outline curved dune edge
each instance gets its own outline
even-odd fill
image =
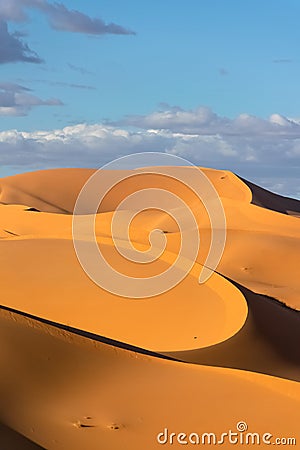
[[[13,429],[48,449],[78,449],[87,448],[91,450],[102,448],[113,450],[123,448],[127,450],[152,449],[157,448],[156,435],[167,427],[170,432],[202,433],[209,432],[221,433],[236,428],[237,421],[246,421],[250,431],[262,434],[268,432],[277,437],[294,437],[299,440],[299,426],[300,384],[295,382],[237,370],[190,365],[158,359],[91,340],[5,311],[0,311],[0,325],[1,342],[5,343],[2,353],[3,369],[0,374],[0,390],[1,396],[0,419]],[[18,374],[22,372],[22,381],[18,380]],[[182,448],[179,444],[174,444],[174,448]],[[36,424],[33,432],[31,424]]]
[[[273,194],[264,198],[231,172],[204,169],[221,198],[227,219],[228,233],[225,250],[217,271],[205,285],[199,285],[197,280],[210,243],[209,219],[203,206],[185,189],[179,192],[197,212],[197,225],[201,234],[201,245],[196,264],[187,278],[168,293],[145,300],[129,299],[113,296],[98,288],[84,273],[77,261],[72,242],[72,212],[79,191],[94,169],[59,169],[9,177],[0,180],[0,229],[1,303],[9,310],[0,309],[1,361],[0,384],[0,422],[47,449],[117,449],[134,450],[159,448],[155,436],[166,427],[172,432],[225,432],[236,427],[238,421],[245,420],[252,432],[269,432],[278,437],[296,437],[298,441],[300,393],[299,376],[300,361],[299,338],[300,281],[297,276],[300,234],[296,203],[274,207]],[[135,246],[142,250],[149,246],[148,234],[155,226],[164,231],[168,249],[160,258],[156,267],[149,265],[147,274],[151,275],[171,265],[178,250],[179,233],[168,215],[151,211],[142,214],[133,222],[130,236]],[[117,268],[120,262],[112,246],[110,226],[114,211],[120,199],[140,187],[151,185],[156,180],[144,177],[141,168],[132,183],[111,193],[96,218],[96,240]],[[125,269],[129,275],[146,276],[137,266],[128,264]],[[126,221],[126,210],[120,214],[121,223]],[[171,174],[186,168],[168,168]],[[88,243],[90,237],[82,235],[82,241]],[[124,238],[121,231],[118,239],[121,245]]]
[[[268,210],[254,205],[239,204],[229,200],[225,206],[225,210],[228,218],[227,223],[228,229],[226,247],[221,262],[217,269],[218,272],[257,293],[273,297],[292,308],[300,311],[300,281],[296,273],[297,261],[300,249],[300,234],[299,219]]]
[[[2,269],[1,291],[2,295],[2,305],[40,317],[87,331],[153,351],[175,351],[206,347],[228,339],[241,329],[247,317],[247,305],[243,296],[230,282],[215,273],[205,285],[199,285],[196,275],[199,271],[194,268],[195,276],[192,272],[178,285],[171,290],[156,297],[147,299],[127,299],[113,295],[101,289],[88,278],[78,263],[73,247],[72,242],[66,240],[46,239],[2,240],[1,247],[0,262]],[[169,264],[161,258],[159,269],[165,271]],[[146,273],[135,264],[134,269],[135,276]],[[111,248],[112,244],[108,238],[105,247]],[[20,297],[20,287],[23,293]],[[113,266],[118,267],[116,261]]]
[[[76,200],[81,189],[86,182],[96,171],[96,169],[49,169],[10,176],[0,179],[0,203],[7,204],[24,204],[45,212],[72,214]],[[252,195],[250,188],[235,175],[228,171],[222,171],[211,169],[201,168],[205,175],[210,179],[220,196],[231,198],[251,203]],[[111,177],[113,172],[124,175],[122,176],[143,174],[146,169],[134,169],[136,170],[102,171],[104,177]],[[170,174],[175,173],[181,168],[168,167]]]
[[[239,284],[234,283],[246,298],[249,310],[247,320],[243,327],[238,333],[228,340],[210,347],[182,352],[167,352],[163,354],[181,361],[203,365],[241,369],[253,372],[257,372],[300,382],[300,348],[298,344],[300,340],[300,313],[286,307],[281,303],[272,298],[257,294]]]
[[[179,360],[197,363],[246,369],[292,379],[299,379],[300,353],[296,343],[300,340],[299,329],[300,314],[291,309],[278,308],[274,299],[267,299],[249,292],[237,284],[237,290],[230,282],[215,274],[206,285],[199,285],[197,280],[199,271],[196,265],[190,276],[169,292],[157,298],[131,300],[113,296],[101,290],[86,276],[77,263],[70,241],[32,239],[20,240],[16,238],[1,247],[0,264],[5,268],[3,272],[4,278],[2,285],[2,303],[8,307],[48,320],[146,349],[168,355]],[[30,251],[31,263],[24,271],[24,261]],[[15,272],[20,273],[19,284],[15,283]],[[245,324],[249,306],[250,313]],[[22,285],[22,296],[18,295]],[[228,296],[231,301],[225,301]]]
[[[217,269],[219,273],[243,285],[254,292],[273,297],[294,309],[300,310],[300,278],[295,275],[300,247],[299,218],[280,213],[287,211],[287,207],[297,210],[300,201],[290,199],[293,204],[284,204],[288,200],[264,190],[250,183],[252,191],[247,184],[231,172],[208,169],[202,169],[206,176],[210,179],[221,198],[227,219],[227,244],[220,264]],[[0,240],[26,237],[71,238],[71,219],[69,215],[72,211],[78,194],[82,186],[96,170],[90,169],[52,169],[8,177],[0,180],[0,200],[4,203],[22,203],[18,206],[0,207],[0,219],[3,223],[0,232]],[[132,240],[147,244],[149,231],[157,226],[166,232],[170,251],[176,252],[179,237],[172,221],[165,213],[141,214],[132,228]],[[111,217],[116,206],[122,197],[142,187],[151,185],[151,180],[143,178],[143,169],[132,171],[116,171],[124,174],[134,174],[140,177],[127,185],[125,192],[123,186],[109,197],[103,205],[101,213],[97,215],[96,232],[97,236],[110,236]],[[204,265],[210,244],[209,219],[204,207],[197,204],[198,212],[197,218],[199,231],[202,238],[200,251],[197,261]],[[255,189],[259,192],[256,196],[263,197],[265,207],[253,205],[253,193]],[[166,168],[171,175],[190,168]],[[28,211],[29,207],[52,213],[48,214]],[[184,198],[193,204],[193,198],[185,192]],[[105,171],[104,178],[110,177],[115,171]],[[277,211],[273,211],[275,199]],[[266,209],[271,200],[270,209]],[[284,203],[280,210],[280,202]]]

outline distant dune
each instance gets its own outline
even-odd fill
[[[80,191],[96,170],[92,169],[56,169],[22,174],[0,179],[1,348],[0,396],[0,448],[6,449],[109,450],[149,450],[161,448],[156,436],[167,428],[169,433],[224,433],[241,421],[247,423],[249,432],[268,433],[280,438],[295,437],[300,444],[300,288],[299,265],[300,243],[300,201],[279,196],[240,178],[231,172],[201,168],[219,196],[226,217],[227,235],[223,254],[211,277],[203,284],[199,284],[198,278],[206,263],[213,236],[209,211],[193,190],[178,181],[183,173],[193,184],[193,172],[187,167],[165,167],[166,176],[148,173],[146,169],[102,172],[102,182],[95,195],[100,198],[109,184],[118,183],[107,191],[95,217],[95,240],[110,266],[130,279],[152,278],[155,285],[158,275],[178,265],[178,273],[185,271],[189,264],[188,258],[179,264],[177,258],[182,234],[174,217],[185,224],[186,210],[180,207],[169,210],[150,208],[132,217],[127,237],[124,233],[128,219],[136,211],[121,203],[140,190],[167,190],[179,196],[195,217],[195,227],[185,226],[183,235],[191,236],[189,244],[192,251],[195,228],[200,236],[200,248],[181,282],[170,289],[148,298],[130,298],[107,291],[93,282],[80,265],[74,249],[72,233],[73,212]],[[149,235],[155,228],[160,230],[166,245],[155,261],[141,264],[125,260],[116,247],[128,251],[127,238],[132,242],[130,252],[150,250]],[[85,230],[93,211],[88,201],[79,217],[82,224],[81,244],[88,247],[90,239]],[[116,233],[112,235],[112,223],[119,204]],[[171,448],[183,447],[175,438]],[[240,441],[235,447],[244,448]]]

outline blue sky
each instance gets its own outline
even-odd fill
[[[0,0],[0,130],[0,175],[57,166],[98,166],[117,156],[138,151],[157,151],[175,153],[201,165],[233,170],[278,192],[300,197],[299,180],[300,152],[300,81],[299,29],[300,3],[295,0],[276,0],[272,2],[225,0],[151,1],[98,0],[65,0],[56,3],[49,0]]]

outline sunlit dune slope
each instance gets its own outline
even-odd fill
[[[3,369],[0,374],[0,391],[1,395],[0,418],[9,426],[48,449],[78,449],[135,450],[160,448],[156,440],[158,434],[166,428],[171,432],[199,433],[214,432],[219,435],[230,430],[236,431],[236,424],[240,421],[247,422],[249,432],[271,433],[274,439],[278,437],[298,437],[299,429],[300,385],[295,382],[243,371],[183,364],[144,355],[105,344],[11,313],[2,311],[0,323]],[[175,441],[172,447],[181,448]],[[17,378],[17,373],[22,373],[22,378]],[[253,448],[262,448],[256,444]],[[225,444],[223,448],[231,448]]]
[[[299,219],[272,210],[280,210],[281,199],[283,203],[282,210],[287,211],[290,207],[296,214],[300,202],[292,199],[284,199],[250,184],[254,194],[266,208],[260,207],[250,203],[257,203],[250,189],[241,179],[229,172],[210,169],[202,169],[214,186],[223,203],[227,224],[227,245],[218,272],[244,285],[255,292],[271,296],[296,309],[300,309],[300,278],[294,276],[299,252],[299,240],[300,234]],[[0,181],[0,201],[4,203],[25,205],[22,210],[2,209],[0,213],[4,219],[0,237],[7,238],[26,235],[43,236],[70,237],[71,219],[61,214],[37,214],[33,211],[25,211],[29,207],[38,209],[44,212],[71,213],[80,190],[89,177],[95,172],[91,169],[59,169],[25,174],[5,178]],[[209,217],[205,208],[193,192],[178,182],[155,175],[144,174],[145,168],[133,171],[102,171],[103,187],[108,181],[121,176],[130,178],[116,185],[105,197],[99,208],[99,214],[96,223],[96,236],[111,236],[111,219],[118,204],[137,190],[152,187],[179,192],[185,202],[193,208],[202,240],[197,261],[204,265],[209,248],[211,235]],[[164,211],[147,211],[138,215],[132,223],[131,238],[136,243],[148,244],[149,232],[157,227],[167,233],[168,249],[176,254],[180,236],[172,218]],[[190,171],[190,168],[166,168],[167,173],[175,177],[182,172]],[[183,207],[177,214],[184,217],[185,211]],[[126,225],[126,214],[124,210],[124,222]],[[86,213],[90,213],[88,205]],[[17,219],[13,214],[19,214]]]
[[[85,182],[95,173],[95,169],[52,169],[20,174],[0,179],[0,202],[6,204],[16,204],[29,205],[40,210],[45,212],[72,213],[78,195]],[[215,186],[221,196],[251,202],[251,191],[240,179],[230,172],[203,168],[202,170]],[[116,175],[122,174],[124,177],[133,174],[139,175],[145,173],[145,168],[133,170],[103,170],[102,173],[103,180],[113,180]],[[131,191],[137,190],[136,180],[134,179],[126,183],[126,188],[127,194]],[[113,210],[114,206],[111,197],[109,205],[107,201],[103,204],[101,211],[109,210]],[[151,181],[152,176],[144,176],[142,180],[138,180],[145,186],[150,179],[150,185],[154,185]],[[170,173],[175,172],[181,169],[175,168],[168,168]],[[169,184],[170,180],[165,180],[165,185]],[[124,190],[124,182],[121,189]],[[190,168],[185,168],[185,170],[190,170]]]
[[[166,352],[165,355],[187,362],[248,370],[290,379],[300,381],[300,330],[300,313],[286,307],[282,304],[269,297],[254,293],[241,285],[236,285],[246,298],[249,310],[247,320],[242,329],[230,339],[209,347],[188,351]]]
[[[197,278],[192,275],[188,276],[173,290],[150,299],[124,299],[101,289],[88,278],[79,265],[71,242],[67,240],[45,239],[18,239],[1,241],[0,264],[2,268],[1,283],[2,305],[43,318],[151,350],[158,351],[184,350],[208,346],[227,339],[236,333],[244,324],[247,314],[247,307],[243,295],[232,285],[217,274],[213,275],[206,284],[199,286]],[[135,276],[142,276],[145,272],[139,265],[133,264],[131,269]],[[168,265],[163,259],[155,270],[165,270]],[[112,245],[108,240],[107,247],[111,249]],[[115,260],[112,261],[118,267]]]
[[[19,174],[2,179],[0,183],[0,202],[6,204],[21,204],[28,205],[46,212],[67,213],[71,213],[73,209],[77,196],[81,188],[94,171],[87,169],[57,169],[53,170],[47,170],[30,173]]]
[[[22,174],[0,179],[0,264],[1,268],[0,351],[0,424],[0,443],[17,447],[22,435],[46,449],[133,450],[160,448],[155,436],[166,427],[172,432],[225,432],[236,427],[238,421],[245,420],[252,432],[268,432],[280,437],[294,436],[298,432],[300,397],[299,385],[300,375],[300,280],[298,268],[300,245],[299,201],[278,196],[241,179],[231,172],[202,168],[203,185],[195,171],[187,167],[165,167],[155,174],[155,168],[115,171],[102,171],[100,181],[79,211],[76,202],[84,184],[97,172],[92,169],[59,169]],[[209,265],[212,242],[221,250],[220,259],[205,282],[199,284],[199,277]],[[83,249],[88,258],[94,246],[108,265],[99,266],[92,258],[84,271],[77,249]],[[132,280],[144,290],[144,297],[125,295]],[[173,282],[170,269],[174,268],[179,280],[166,289],[159,276],[164,273],[169,284]],[[31,443],[24,439],[19,448],[30,448]],[[214,213],[220,206],[224,216],[214,217]],[[124,254],[142,258],[134,261],[125,258]],[[227,234],[224,250],[222,240],[224,228]],[[98,286],[92,273],[104,283]],[[177,258],[183,247],[185,251],[183,258]],[[158,289],[151,297],[152,288]],[[140,191],[144,197],[135,197]]]

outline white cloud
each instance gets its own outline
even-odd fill
[[[246,135],[251,137],[253,134],[266,136],[280,133],[281,135],[294,133],[300,135],[300,130],[299,123],[295,120],[281,116],[280,114],[272,114],[268,120],[264,119],[245,113],[241,114],[234,119],[219,116],[209,108],[202,106],[193,110],[185,110],[179,107],[170,107],[166,106],[164,110],[157,111],[147,115],[128,116],[118,122],[114,123],[116,125],[125,125],[145,129],[161,129],[190,134],[197,133],[198,135],[219,133],[225,136],[233,136]]]
[[[132,128],[133,122],[132,118],[127,118],[115,125],[102,123],[93,125],[81,124],[49,131],[24,132],[13,130],[0,133],[0,165],[17,167],[19,171],[53,167],[98,167],[120,156],[132,153],[154,151],[172,153],[186,158],[196,164],[231,170],[255,182],[254,178],[264,186],[285,195],[299,196],[300,138],[300,124],[292,119],[274,113],[268,120],[246,114],[241,115],[234,119],[220,117],[207,108],[199,108],[194,111],[185,111],[179,108],[171,108],[166,111],[159,111],[148,116],[135,116],[134,120],[135,128]],[[18,95],[32,95],[25,92],[19,92]]]

